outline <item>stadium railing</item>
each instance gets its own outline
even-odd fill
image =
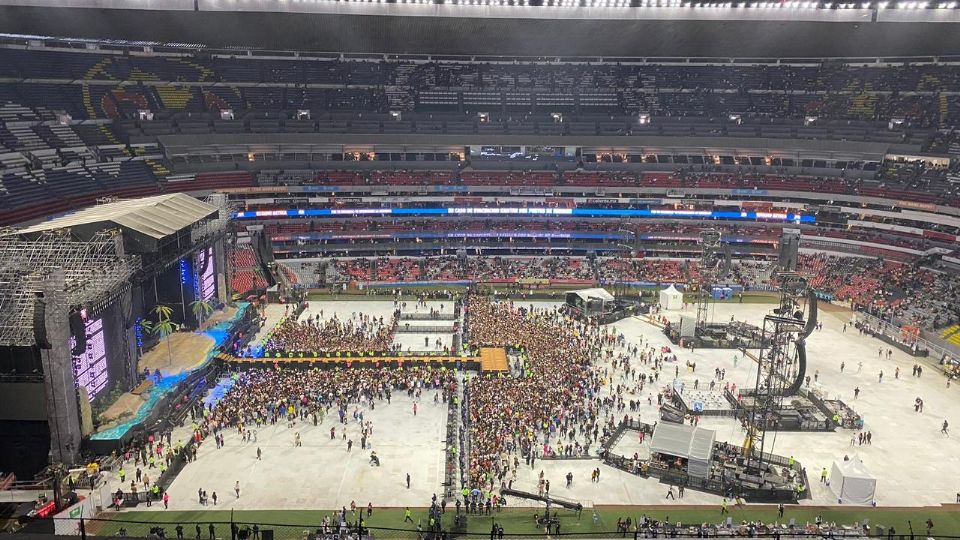
[[[355,518],[341,529],[334,525],[323,528],[321,516],[315,522],[283,523],[255,522],[243,520],[157,521],[94,518],[82,520],[78,518],[51,518],[58,535],[105,538],[182,538],[192,540],[370,540],[388,539],[445,540],[456,537],[481,539],[524,538],[548,538],[560,536],[570,538],[703,538],[716,537],[789,538],[877,538],[891,540],[905,540],[915,535],[892,534],[880,524],[871,528],[856,526],[815,527],[811,525],[781,526],[777,528],[762,526],[749,530],[747,525],[735,523],[727,524],[686,525],[658,522],[656,526],[620,528],[582,532],[555,532],[553,523],[549,533],[533,519],[538,509],[531,509],[528,532],[495,532],[491,530],[498,520],[496,511],[491,515],[459,514],[467,518],[458,527],[454,527],[454,512],[448,508],[442,519],[442,528],[431,532],[422,522],[419,528],[413,525],[408,528],[364,527],[358,535],[359,521]],[[483,520],[483,530],[466,531],[467,523],[475,520]],[[591,517],[570,515],[560,520],[561,530],[566,520],[588,521]],[[348,518],[365,513],[358,507],[356,514],[348,512]],[[956,538],[960,537],[936,534],[938,538]],[[594,518],[593,526],[598,529],[599,521]]]

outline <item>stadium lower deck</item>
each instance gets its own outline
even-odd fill
[[[259,429],[256,442],[243,442],[234,430],[225,430],[225,447],[219,450],[211,444],[201,445],[197,461],[188,464],[169,488],[171,510],[212,510],[198,503],[197,489],[219,494],[217,509],[284,510],[330,508],[371,503],[376,507],[424,506],[433,494],[442,492],[446,406],[433,402],[433,391],[424,391],[415,417],[411,400],[398,391],[390,404],[378,403],[374,411],[364,407],[365,419],[374,422],[369,444],[380,456],[382,467],[369,466],[369,450],[359,449],[359,427],[350,419],[346,428],[355,445],[350,452],[334,413],[317,426],[303,422],[291,428],[282,422]],[[774,437],[772,453],[794,457],[806,468],[811,494],[801,505],[832,505],[838,501],[829,487],[819,482],[820,470],[845,457],[860,458],[878,480],[876,501],[878,506],[924,506],[954,502],[958,487],[947,472],[960,468],[960,439],[940,434],[942,421],[953,420],[957,388],[949,388],[933,360],[923,359],[924,373],[918,378],[910,375],[915,359],[896,349],[888,360],[885,346],[850,326],[851,313],[843,308],[830,308],[821,313],[823,328],[808,339],[808,374],[815,375],[826,396],[848,402],[865,420],[864,431],[871,431],[872,445],[854,443],[858,431],[843,429],[828,433],[782,432]],[[513,488],[536,493],[540,470],[553,483],[553,495],[592,505],[646,505],[663,503],[669,486],[603,465],[598,459],[539,459],[534,467],[520,466]],[[672,347],[680,361],[664,363],[657,386],[664,387],[676,377],[689,390],[698,378],[701,389],[712,380],[716,368],[726,371],[725,381],[741,388],[754,386],[756,363],[730,350],[680,350],[670,344],[659,329],[642,318],[629,318],[612,325],[630,343]],[[390,301],[312,301],[304,317],[322,310],[325,317],[349,318],[353,313],[383,314],[393,310]],[[772,304],[716,304],[713,315],[718,322],[734,318],[759,325]],[[717,430],[717,440],[742,445],[744,432],[735,418],[703,418],[699,426]],[[657,420],[656,389],[648,385],[644,391],[623,398],[641,401],[639,412],[623,411],[650,424]],[[669,503],[681,505],[720,504],[721,497],[687,489],[683,497]],[[650,439],[641,444],[629,430],[613,450],[622,454],[643,453]],[[267,307],[267,329],[279,322],[285,308]],[[557,302],[519,303],[515,305],[553,308]],[[174,432],[173,440],[188,438],[190,426]],[[926,402],[923,413],[913,411],[917,396]],[[600,482],[590,482],[590,472],[600,466]],[[621,382],[621,371],[610,372],[611,383]],[[569,471],[575,477],[571,487],[565,487],[564,478]],[[115,476],[106,483],[114,490],[121,486]],[[296,432],[302,435],[303,447],[293,446]],[[237,480],[243,489],[238,499],[232,491]],[[530,505],[513,497],[510,506]],[[336,439],[330,439],[330,427],[337,426]],[[412,476],[409,490],[405,484],[405,474]],[[640,371],[651,372],[650,366],[639,364]],[[257,446],[263,451],[262,461],[256,458]],[[430,301],[428,307],[438,308],[439,302]],[[609,383],[600,394],[609,395]],[[692,306],[681,313],[691,316]],[[696,363],[694,372],[686,364]]]

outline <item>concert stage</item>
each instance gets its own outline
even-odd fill
[[[69,464],[79,463],[80,449],[106,455],[143,433],[164,430],[182,419],[183,403],[206,389],[207,379],[217,364],[209,361],[221,346],[232,350],[251,328],[255,314],[244,304],[225,308],[227,271],[224,241],[229,214],[224,195],[212,195],[204,201],[182,194],[168,194],[146,198],[109,201],[0,236],[6,260],[16,261],[16,253],[37,254],[30,259],[46,261],[44,268],[19,268],[10,288],[0,287],[0,296],[16,300],[18,319],[0,329],[0,345],[38,348],[48,403],[45,414],[51,435],[53,460]],[[39,282],[32,276],[38,271],[50,277]],[[77,395],[77,399],[59,400],[61,395]]]
[[[649,313],[649,305],[641,307],[640,303],[616,298],[603,288],[591,288],[567,292],[565,300],[565,308],[572,317],[582,321],[588,321],[599,324],[611,324],[628,317]]]
[[[763,343],[763,332],[759,327],[740,321],[732,321],[728,323],[707,323],[698,329],[695,318],[687,316],[682,316],[677,319],[669,322],[664,329],[664,333],[672,343],[687,346],[692,342],[696,348],[727,349],[759,349]]]
[[[369,355],[355,354],[348,356],[343,353],[325,353],[316,356],[305,353],[297,353],[291,356],[267,358],[239,357],[225,353],[221,353],[216,357],[227,364],[249,367],[260,367],[277,365],[290,365],[310,368],[314,367],[326,369],[341,368],[363,368],[427,366],[473,370],[492,374],[510,372],[505,348],[481,348],[479,356],[415,355],[379,355],[375,353]]]
[[[228,319],[217,317],[218,323],[208,326],[201,332],[182,332],[170,336],[178,344],[173,347],[176,369],[161,370],[160,379],[149,378],[130,391],[124,394],[103,414],[103,418],[110,420],[89,437],[88,443],[91,448],[108,451],[119,447],[137,433],[143,432],[157,423],[170,420],[169,413],[176,412],[176,404],[185,394],[193,395],[206,389],[216,378],[208,376],[216,371],[216,363],[209,362],[226,346],[237,328],[255,314],[248,310],[250,304],[243,302],[231,311],[232,317]],[[157,362],[167,363],[167,343],[160,342],[149,353]],[[178,354],[184,355],[188,359],[178,358]],[[183,344],[192,344],[192,349]]]

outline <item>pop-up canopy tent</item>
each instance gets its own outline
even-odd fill
[[[660,291],[660,304],[662,309],[667,310],[677,310],[682,308],[683,300],[683,293],[676,289],[672,283],[669,287]]]
[[[875,499],[876,479],[867,469],[861,460],[855,459],[833,463],[830,479],[830,487],[842,503],[870,505]]]
[[[571,291],[566,294],[566,302],[568,306],[588,316],[600,315],[607,311],[605,307],[615,301],[615,298],[603,288],[591,288]]]
[[[702,478],[708,477],[716,431],[682,424],[677,424],[661,421],[656,425],[651,442],[651,451],[667,456],[680,457],[688,460],[687,472],[692,476]]]

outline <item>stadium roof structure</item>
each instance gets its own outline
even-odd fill
[[[649,0],[630,0],[630,8],[615,0],[609,7],[589,7],[592,2],[581,0],[574,7],[566,0],[548,0],[545,5],[486,5],[486,0],[410,2],[311,2],[207,0],[175,0],[168,2],[82,0],[0,0],[0,32],[19,35],[29,43],[53,42],[58,36],[86,40],[103,40],[110,49],[131,46],[145,52],[203,50],[208,54],[243,54],[247,51],[326,51],[336,58],[340,53],[369,54],[381,59],[398,55],[443,55],[567,58],[588,63],[607,56],[611,61],[640,56],[676,63],[692,57],[722,60],[732,58],[771,59],[798,58],[816,62],[825,58],[859,58],[872,63],[877,57],[901,57],[908,62],[943,61],[945,56],[960,54],[960,34],[954,27],[960,20],[960,9],[948,8],[950,2],[880,2],[813,5],[806,10],[807,2],[747,2],[739,4],[664,1],[660,8]]]
[[[154,246],[166,238],[192,226],[203,220],[216,217],[220,211],[218,207],[181,193],[175,193],[136,199],[115,201],[91,207],[58,217],[36,225],[17,230],[13,234],[29,237],[51,231],[67,229],[74,235],[82,239],[91,237],[98,232],[107,229],[119,229],[135,237],[139,245]]]

